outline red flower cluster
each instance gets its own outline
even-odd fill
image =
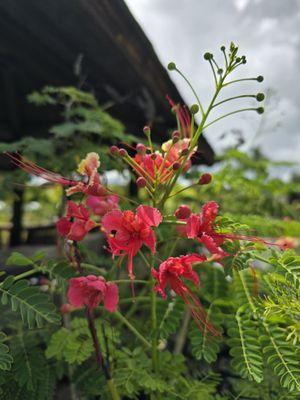
[[[110,282],[106,282],[103,277],[98,277],[94,275],[89,275],[85,277],[71,278],[69,282],[69,287],[67,295],[69,301],[71,305],[77,307],[81,307],[85,306],[91,309],[95,309],[102,301],[104,304],[104,306],[107,311],[112,312],[116,311],[117,305],[119,300],[118,289],[117,284]]]
[[[129,210],[123,212],[118,210],[107,213],[102,220],[102,227],[106,235],[111,251],[114,256],[119,256],[124,254],[128,254],[128,271],[130,279],[134,279],[133,270],[133,258],[142,246],[144,243],[154,254],[156,241],[152,227],[157,227],[162,221],[162,217],[159,211],[155,208],[147,206],[139,206],[136,211],[136,214]]]

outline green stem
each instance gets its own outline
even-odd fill
[[[137,330],[119,311],[116,311],[114,314],[123,324],[127,326],[130,331],[143,343],[146,347],[151,348],[151,346],[150,344]]]
[[[153,286],[150,294],[151,308],[151,313],[152,335],[152,366],[155,373],[158,373],[159,368],[158,359],[158,351],[157,346],[158,348],[157,327],[157,312],[156,314],[157,308],[157,302],[156,293],[153,289],[154,285],[154,279],[152,279],[152,286]]]
[[[214,104],[212,108],[214,108],[226,102],[237,99],[244,98],[256,98],[256,95],[240,95],[232,97],[231,97],[223,100],[215,104]]]
[[[14,280],[17,280],[22,279],[34,274],[35,273],[40,272],[35,268],[32,269],[27,271],[26,271],[14,277]]]
[[[257,108],[246,108],[238,110],[237,110],[226,114],[214,120],[203,127],[203,130],[215,123],[228,116],[242,112],[249,111],[257,111]]]
[[[109,389],[111,396],[112,400],[120,400],[120,398],[116,387],[114,382],[112,378],[107,380],[107,385]]]
[[[178,69],[176,67],[176,72],[183,78],[190,88],[196,99],[200,108],[202,115],[204,115],[204,110],[198,95],[197,94],[195,90],[192,85],[182,72]]]

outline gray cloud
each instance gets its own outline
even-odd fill
[[[217,140],[223,132],[235,128],[243,129],[248,139],[248,147],[255,136],[255,144],[259,144],[265,153],[274,159],[285,159],[298,161],[300,152],[300,129],[299,125],[300,113],[299,68],[300,60],[300,0],[145,0],[125,0],[132,12],[147,34],[163,64],[174,61],[192,81],[204,103],[208,102],[213,89],[213,83],[208,64],[203,59],[202,54],[208,50],[218,54],[220,45],[233,41],[240,46],[241,52],[247,56],[248,62],[238,73],[236,77],[264,75],[265,81],[260,85],[256,83],[249,84],[244,83],[235,88],[226,89],[225,97],[238,93],[254,93],[272,88],[272,95],[261,125],[258,114],[241,114],[214,125],[205,135],[215,149],[219,152],[226,143]],[[188,104],[194,103],[193,96],[183,81],[175,74],[170,74]],[[256,135],[258,128],[262,128],[260,134]],[[239,107],[243,104],[234,103]],[[224,112],[229,109],[224,107]]]

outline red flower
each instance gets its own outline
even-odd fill
[[[204,262],[206,259],[205,255],[192,254],[184,256],[176,257],[171,257],[159,265],[159,270],[152,269],[152,276],[156,279],[157,283],[153,290],[157,291],[165,300],[166,296],[165,290],[168,283],[171,289],[179,296],[180,296],[188,307],[198,327],[203,331],[203,324],[212,334],[219,334],[209,323],[208,325],[206,314],[198,298],[194,295],[186,284],[182,280],[182,278],[192,282],[197,287],[199,286],[200,282],[198,275],[192,268],[192,263],[198,262],[199,263]]]
[[[111,282],[106,282],[104,278],[93,275],[89,275],[85,277],[71,278],[69,282],[69,287],[67,295],[69,300],[70,304],[76,307],[81,307],[85,305],[90,309],[96,308],[102,300],[104,302],[104,306],[107,311],[112,312],[116,310],[119,299],[118,292],[118,288],[116,284]]]
[[[91,219],[88,211],[82,204],[78,205],[72,201],[68,201],[67,213],[65,217],[60,218],[56,225],[59,234],[64,237],[68,238],[70,240],[79,241],[83,240],[86,235],[90,230],[96,226],[96,223]]]
[[[130,279],[134,279],[133,270],[133,258],[137,253],[143,244],[150,248],[151,252],[154,253],[156,241],[152,227],[156,227],[162,222],[162,217],[159,211],[155,208],[147,206],[139,206],[136,211],[136,214],[129,210],[123,212],[121,211],[113,211],[106,214],[102,220],[102,227],[106,234],[111,251],[114,256],[119,256],[125,253],[128,255],[128,270]]]
[[[209,252],[214,255],[215,259],[218,260],[230,255],[220,247],[226,239],[233,240],[242,240],[258,242],[266,244],[271,244],[258,237],[227,233],[222,233],[216,232],[214,225],[218,209],[218,203],[211,201],[203,205],[202,210],[199,214],[193,214],[187,219],[186,234],[188,238],[195,238],[206,247]]]
[[[87,154],[86,158],[82,160],[78,166],[77,171],[82,175],[87,178],[87,183],[81,182],[77,183],[77,185],[73,186],[66,191],[67,195],[69,196],[75,193],[79,192],[83,193],[87,195],[98,196],[102,196],[106,194],[106,189],[102,186],[99,173],[98,172],[98,168],[100,167],[99,154],[92,152]]]
[[[99,216],[102,217],[108,212],[119,209],[119,197],[116,195],[110,195],[108,196],[88,196],[86,201],[86,205],[90,208],[91,208],[94,214]]]
[[[224,257],[229,255],[219,246],[223,244],[226,237],[222,234],[215,232],[214,225],[217,214],[218,208],[218,204],[212,201],[206,203],[202,208],[201,213],[197,214],[192,214],[187,220],[186,233],[188,238],[195,238],[201,243],[219,260]]]

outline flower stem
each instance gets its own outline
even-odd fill
[[[120,398],[113,380],[111,375],[109,365],[106,364],[101,353],[100,346],[97,334],[93,312],[93,311],[88,308],[86,310],[86,314],[88,322],[89,329],[91,334],[94,348],[96,357],[96,361],[98,366],[100,370],[103,369],[106,378],[106,382],[111,395],[112,400],[120,400]]]
[[[116,311],[114,314],[123,324],[127,326],[130,331],[143,343],[146,347],[151,348],[151,346],[150,344],[137,330],[119,311]]]
[[[151,314],[152,334],[152,364],[154,372],[158,373],[159,368],[158,359],[158,353],[157,349],[158,345],[157,334],[157,317],[156,311],[157,302],[156,293],[152,288],[150,296],[151,304]],[[154,282],[153,281],[153,286],[154,286]]]

